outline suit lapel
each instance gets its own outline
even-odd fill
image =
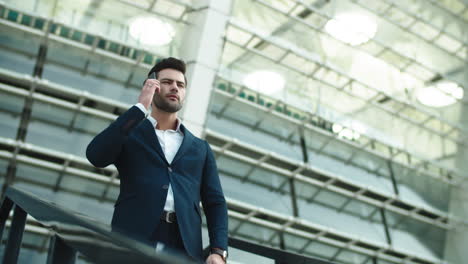
[[[183,156],[185,152],[189,149],[194,141],[194,137],[193,134],[191,134],[189,130],[185,128],[185,127],[182,123],[180,127],[180,128],[184,136],[182,143],[171,164],[174,164],[179,158]]]
[[[142,122],[141,126],[143,137],[145,141],[153,149],[158,153],[165,162],[167,164],[169,164],[165,156],[160,144],[154,128],[151,123],[148,119],[146,119]]]

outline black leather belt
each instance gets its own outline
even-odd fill
[[[163,211],[162,215],[161,216],[161,220],[162,220],[168,223],[175,223],[177,219],[176,218],[176,213],[174,212]]]

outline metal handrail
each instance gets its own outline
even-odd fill
[[[49,244],[47,263],[74,264],[78,252],[90,260],[96,263],[159,263],[163,264],[194,263],[189,260],[176,254],[156,253],[154,249],[148,245],[137,241],[111,230],[110,226],[101,223],[42,199],[33,194],[14,187],[7,187],[5,196],[0,207],[0,236],[1,238],[8,218],[12,209],[14,210],[2,263],[17,263],[26,223],[27,216],[31,215],[42,225],[54,231]],[[318,258],[314,258],[263,245],[238,238],[229,237],[229,246],[257,255],[272,259],[280,263],[329,264],[334,263]],[[206,248],[205,254],[210,250]]]
[[[17,263],[26,222],[27,215],[34,217],[40,224],[53,230],[55,234],[50,240],[47,263],[75,263],[77,253],[79,252],[90,260],[96,263],[156,263],[160,264],[179,263],[194,263],[183,257],[162,252],[156,253],[154,248],[125,236],[117,232],[113,232],[109,226],[80,215],[72,211],[58,206],[51,202],[42,199],[33,194],[14,187],[8,187],[0,209],[0,238],[3,233],[7,220],[12,209],[14,210],[2,263]]]

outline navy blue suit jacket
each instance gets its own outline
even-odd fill
[[[151,235],[157,226],[165,204],[169,182],[172,186],[177,220],[184,245],[188,254],[197,259],[202,259],[201,216],[199,202],[202,202],[207,221],[211,247],[216,247],[227,249],[227,207],[221,186],[213,153],[207,142],[194,136],[181,124],[181,130],[184,135],[183,141],[171,164],[167,162],[151,123],[137,107],[133,106],[108,127],[95,137],[88,146],[86,154],[89,161],[96,167],[105,167],[113,163],[118,170],[120,178],[120,193],[116,203],[112,223],[113,229],[124,233],[144,242],[148,242]]]

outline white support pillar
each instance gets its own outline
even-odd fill
[[[464,225],[459,226],[454,230],[447,232],[444,254],[444,259],[452,264],[464,263],[468,263],[468,252],[467,248],[468,242],[468,225]],[[468,224],[468,180],[465,180],[464,182],[451,190],[450,197],[449,211],[451,215],[453,215]],[[466,176],[468,176],[468,147],[459,146],[457,151],[456,160],[456,167]],[[460,119],[461,124],[468,122],[468,106],[461,106],[463,107]],[[467,89],[465,89],[465,94],[467,94]]]
[[[223,38],[227,22],[230,16],[231,4],[231,0],[198,0],[194,1],[194,9],[189,15],[188,20],[189,24],[184,35],[180,53],[182,59],[186,61],[187,65],[187,72],[188,86],[185,104],[180,116],[184,123],[193,134],[199,137],[203,135],[204,128],[213,87],[214,78],[220,62],[220,57],[222,52]]]

